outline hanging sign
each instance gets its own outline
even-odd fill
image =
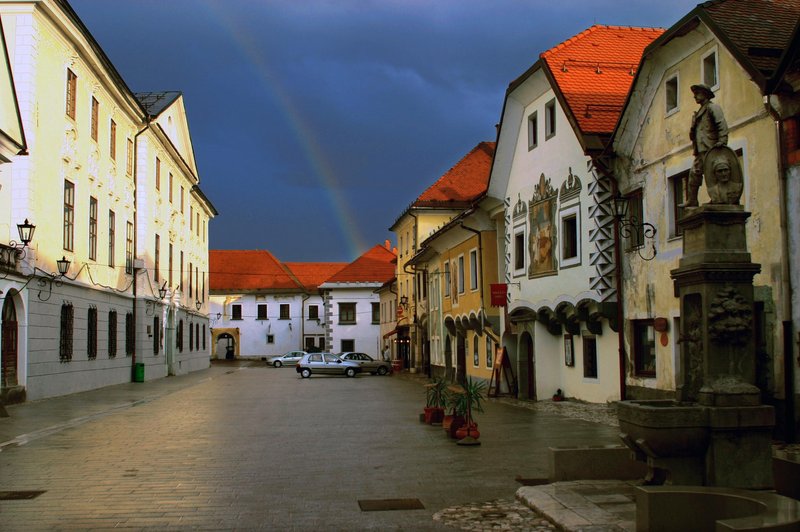
[[[497,284],[490,284],[491,306],[498,307],[505,307],[507,304],[507,284],[503,283]]]

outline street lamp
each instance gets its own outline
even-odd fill
[[[17,224],[18,232],[20,240],[25,248],[32,240],[36,227],[36,226],[30,223],[27,218],[26,218],[23,224]]]
[[[161,287],[159,289],[159,297],[161,300],[165,299],[165,298],[167,294],[166,281],[165,281]]]
[[[403,308],[407,308],[408,303],[408,299],[407,296],[401,296],[400,300],[400,304]]]
[[[199,311],[201,309],[202,305],[201,301],[199,300],[197,300],[195,305],[197,310]]]
[[[657,253],[655,246],[654,240],[657,230],[654,225],[638,219],[634,216],[628,217],[629,203],[629,199],[618,192],[612,199],[614,211],[614,216],[617,221],[619,230],[618,239],[621,237],[628,239],[631,243],[631,249],[635,249],[637,253],[643,260],[648,261],[653,260]],[[643,254],[642,250],[645,248],[645,241],[651,241],[651,245],[650,249],[652,254]]]
[[[62,277],[66,275],[72,262],[65,258],[65,256],[62,256],[62,259],[56,261],[57,263],[57,268],[60,276]]]

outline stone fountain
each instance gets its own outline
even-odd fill
[[[741,174],[735,154],[726,146],[713,148],[705,158],[706,183],[713,202],[690,209],[680,222],[683,232],[683,254],[678,267],[671,271],[676,297],[680,298],[680,355],[681,375],[674,401],[621,401],[618,410],[622,441],[634,452],[635,458],[648,464],[647,482],[655,484],[694,485],[760,489],[772,487],[771,437],[774,420],[774,408],[760,404],[760,391],[755,385],[755,356],[753,326],[753,278],[760,270],[760,266],[751,262],[746,240],[745,223],[750,214],[738,204],[741,193]],[[711,191],[721,180],[711,178],[722,157],[736,167],[725,183],[727,192]]]

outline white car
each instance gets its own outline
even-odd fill
[[[276,368],[279,368],[283,366],[296,365],[303,356],[307,354],[305,351],[291,351],[281,355],[267,357],[267,365],[270,365]]]

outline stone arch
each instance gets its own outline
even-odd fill
[[[212,330],[212,346],[214,353],[214,358],[221,359],[225,359],[230,357],[228,347],[232,347],[232,354],[234,358],[239,356],[240,352],[240,334],[238,328],[216,328]]]

